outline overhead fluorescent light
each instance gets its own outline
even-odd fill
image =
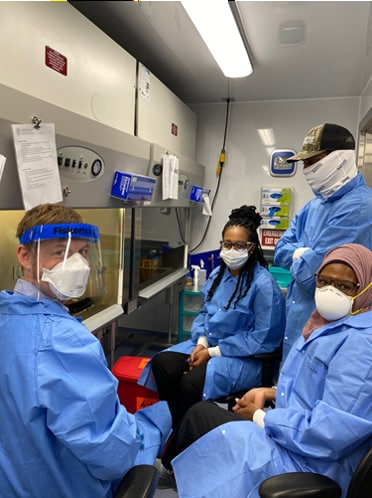
[[[271,147],[275,145],[275,137],[274,132],[272,128],[268,128],[264,129],[257,129],[257,131],[262,142],[266,147]]]
[[[231,78],[236,78],[249,76],[253,72],[253,68],[239,30],[235,21],[227,0],[182,0],[181,3],[217,63],[226,77]]]

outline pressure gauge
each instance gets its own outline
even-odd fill
[[[152,171],[155,177],[156,176],[160,176],[162,172],[163,169],[162,164],[161,164],[158,163],[153,166]]]
[[[92,164],[91,169],[91,173],[92,171],[93,176],[98,176],[100,173],[102,169],[102,163],[100,159],[95,159]]]

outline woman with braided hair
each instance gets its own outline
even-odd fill
[[[191,339],[173,346],[155,355],[145,368],[139,382],[147,387],[158,391],[160,399],[168,402],[175,428],[188,408],[198,401],[210,399],[214,400],[233,392],[261,385],[262,362],[251,358],[251,355],[273,351],[278,348],[282,340],[285,326],[285,300],[282,292],[268,269],[259,240],[257,230],[260,224],[261,217],[254,206],[243,206],[237,209],[233,209],[223,229],[220,255],[222,264],[213,270],[201,292],[204,299],[204,303],[192,326]]]

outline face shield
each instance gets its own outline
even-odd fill
[[[94,225],[75,223],[53,224],[39,225],[25,232],[20,239],[20,243],[31,246],[34,282],[41,291],[62,301],[79,298],[86,293],[90,297],[102,295],[104,291],[102,258],[98,228]]]

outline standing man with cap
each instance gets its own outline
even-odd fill
[[[291,347],[301,332],[304,325],[315,308],[314,297],[315,282],[314,275],[326,253],[333,247],[350,242],[362,244],[372,250],[372,189],[368,187],[362,175],[358,171],[355,159],[355,142],[351,133],[344,127],[334,124],[325,123],[311,128],[305,137],[301,152],[288,158],[288,162],[302,161],[305,178],[315,194],[315,198],[308,202],[294,217],[288,229],[277,243],[274,256],[274,264],[289,269],[293,277],[287,291],[287,318],[283,346],[283,360],[286,357]]]

